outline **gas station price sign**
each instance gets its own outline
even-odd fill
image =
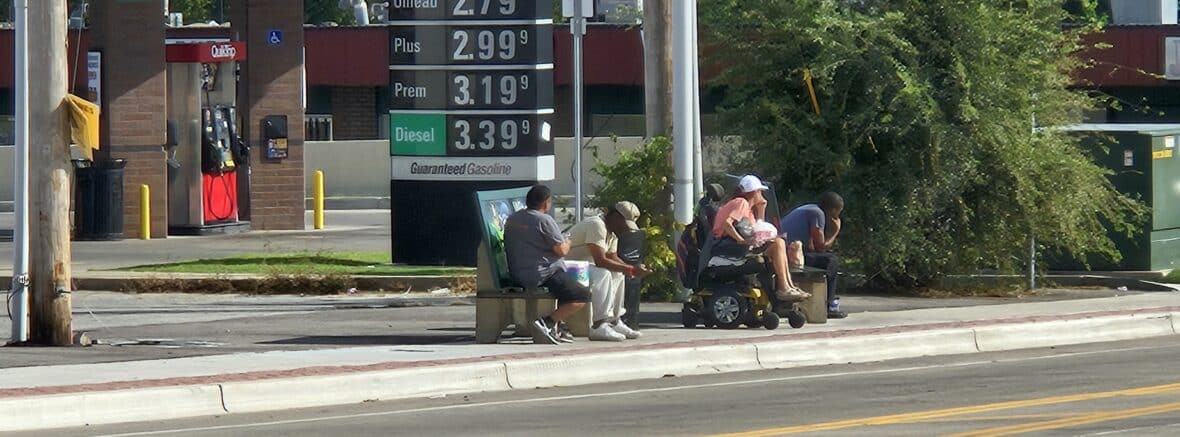
[[[391,180],[524,181],[548,180],[553,177],[552,117],[554,112],[552,0],[389,0],[390,125]]]
[[[514,19],[533,19],[539,17],[553,17],[553,3],[549,0],[388,0],[388,16],[390,21],[411,20],[448,20],[457,21],[461,20]]]

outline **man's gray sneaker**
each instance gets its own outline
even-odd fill
[[[574,337],[570,331],[567,324],[563,321],[558,323],[558,333],[557,337],[559,342],[566,343],[574,343]]]
[[[532,336],[535,344],[559,344],[559,340],[554,333],[554,326],[551,326],[543,317],[532,321]]]

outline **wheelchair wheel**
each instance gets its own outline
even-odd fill
[[[800,311],[796,310],[792,310],[787,316],[788,322],[790,327],[797,329],[803,327],[806,323],[806,318],[804,314]]]
[[[705,310],[712,322],[716,323],[717,326],[724,329],[734,329],[741,325],[746,318],[750,311],[749,302],[745,299],[733,293],[716,293],[707,300]]]
[[[778,315],[770,311],[766,311],[761,319],[761,323],[764,328],[768,330],[773,330],[777,329],[780,324],[780,319]]]
[[[681,313],[682,319],[682,323],[685,328],[692,329],[696,327],[698,323],[698,315],[691,309],[687,307],[683,308]]]

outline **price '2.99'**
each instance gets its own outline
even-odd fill
[[[512,61],[516,59],[518,51],[518,45],[524,46],[529,44],[529,30],[485,30],[461,29],[453,31],[452,38],[454,45],[452,56],[452,61]]]
[[[511,119],[498,122],[493,120],[473,120],[459,119],[454,121],[454,130],[456,134],[454,145],[457,150],[492,150],[498,148],[505,150],[514,150],[520,142],[521,137],[529,135],[532,129],[531,122],[527,120],[515,120]]]

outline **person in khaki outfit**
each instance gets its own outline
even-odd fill
[[[617,254],[618,234],[639,230],[635,221],[640,215],[638,207],[631,202],[622,201],[605,210],[603,215],[585,219],[569,230],[571,250],[565,259],[591,262],[590,281],[592,311],[595,319],[589,338],[596,341],[619,341],[639,338],[641,334],[624,323],[620,317],[625,313],[624,300],[625,278],[645,275],[649,272],[644,265],[633,266],[622,261]]]

